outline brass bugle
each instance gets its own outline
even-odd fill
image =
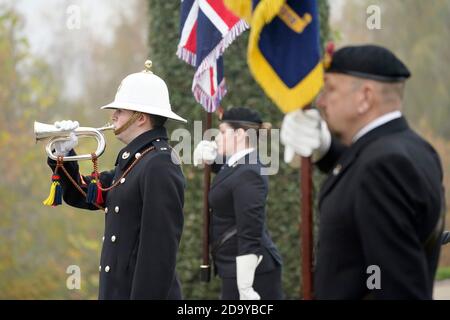
[[[79,127],[74,130],[65,131],[57,128],[53,125],[34,121],[34,131],[36,142],[48,139],[45,149],[49,158],[56,160],[58,156],[53,153],[54,148],[53,144],[59,141],[66,141],[70,139],[70,133],[73,132],[79,137],[92,137],[96,139],[97,143],[97,147],[95,154],[98,158],[102,155],[106,146],[105,138],[102,132],[108,130],[115,130],[114,125],[109,124],[109,123],[104,126],[99,128],[83,127]],[[65,156],[63,161],[92,160],[92,154],[81,154],[74,156]]]

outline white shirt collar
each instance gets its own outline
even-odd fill
[[[227,163],[228,166],[232,166],[233,165],[248,154],[254,151],[256,149],[252,148],[248,148],[248,149],[241,150],[232,155],[228,160]]]
[[[356,133],[357,134],[353,137],[352,142],[354,143],[359,139],[370,131],[386,123],[398,118],[402,117],[402,113],[399,111],[394,111],[389,113],[385,114],[369,123]]]

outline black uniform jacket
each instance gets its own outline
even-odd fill
[[[331,173],[321,188],[319,203],[320,219],[318,248],[315,275],[315,296],[319,299],[358,299],[365,298],[388,299],[431,299],[433,283],[439,257],[440,245],[439,241],[432,243],[431,248],[425,249],[428,238],[437,227],[441,214],[443,198],[442,171],[438,155],[430,145],[409,128],[406,120],[402,117],[389,122],[369,132],[358,140],[349,148],[345,148],[334,141],[328,154],[318,164],[321,169]],[[379,268],[381,289],[374,289],[376,268]]]
[[[213,255],[216,271],[220,277],[231,278],[236,276],[236,256],[248,254],[262,255],[263,259],[256,269],[256,274],[267,272],[282,264],[281,257],[269,234],[266,224],[266,213],[265,208],[268,191],[268,181],[267,176],[261,175],[261,163],[249,164],[249,159],[256,159],[255,150],[252,155],[248,155],[232,166],[225,164],[219,170],[212,183],[209,195],[210,215],[210,242],[212,246],[229,230],[237,227],[237,233],[217,249]]]
[[[140,135],[119,152],[114,170],[101,173],[100,179],[104,188],[108,187],[118,180],[131,163],[148,147],[154,146],[155,150],[147,153],[115,188],[103,194],[105,201],[105,230],[99,270],[100,274],[99,299],[181,299],[181,291],[175,270],[176,258],[183,227],[184,179],[180,166],[174,163],[171,158],[171,150],[167,142],[167,134],[165,128],[156,128]],[[93,210],[98,209],[87,202],[84,198],[60,171],[64,199],[67,204],[80,208]],[[77,162],[65,162],[65,167],[73,178],[86,190],[84,183],[89,183],[90,177],[80,177]],[[49,159],[49,164],[54,170],[56,163]]]

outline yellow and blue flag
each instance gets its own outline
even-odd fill
[[[317,95],[323,85],[323,67],[320,49],[320,27],[316,0],[225,0],[225,4],[237,15],[247,20],[251,27],[247,56],[249,68],[255,79],[267,94],[282,111],[286,113],[309,105]]]

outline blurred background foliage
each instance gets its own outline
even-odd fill
[[[36,34],[26,30],[32,19],[26,8],[32,4],[28,1],[0,1],[0,168],[2,175],[0,182],[0,299],[96,299],[98,287],[98,265],[104,221],[101,213],[74,209],[65,205],[54,208],[44,207],[41,201],[47,197],[51,175],[46,163],[42,144],[35,144],[32,129],[34,120],[50,123],[63,119],[74,119],[86,126],[100,127],[108,121],[109,113],[98,111],[98,107],[111,101],[122,78],[127,74],[141,70],[148,55],[154,61],[154,72],[166,80],[170,90],[172,103],[177,113],[190,120],[186,127],[193,133],[193,120],[204,119],[205,113],[190,94],[194,69],[175,57],[179,34],[179,1],[131,0],[124,4],[117,0],[107,2],[104,6],[115,8],[105,30],[100,28],[100,9],[90,2],[82,0],[67,1],[37,0],[32,3],[43,8],[53,6],[40,21],[42,25],[53,21],[47,38],[52,38],[44,52],[36,52],[31,44]],[[407,87],[405,111],[412,125],[426,137],[440,153],[445,172],[445,186],[450,191],[450,127],[447,123],[450,110],[450,95],[447,87],[450,82],[450,46],[444,35],[450,32],[450,1],[396,0],[348,0],[320,1],[323,41],[333,38],[338,45],[373,42],[389,46],[407,63],[414,75]],[[283,283],[287,299],[298,299],[300,290],[300,246],[298,238],[299,216],[299,173],[282,162],[282,146],[279,173],[270,177],[270,191],[267,209],[269,229],[284,258]],[[217,299],[219,290],[219,280],[214,278],[210,284],[199,283],[199,267],[201,260],[202,171],[185,164],[183,168],[187,181],[185,212],[185,226],[177,266],[186,299]],[[280,126],[282,115],[251,78],[245,61],[248,32],[236,40],[225,53],[225,71],[229,92],[223,101],[223,107],[245,105],[257,109],[276,129]],[[82,7],[83,24],[81,30],[66,30],[67,7],[74,3]],[[100,162],[100,169],[110,169],[121,145],[107,132],[108,147]],[[366,26],[368,4],[380,6],[382,13],[382,30],[368,30]],[[80,291],[66,289],[67,269],[70,265],[80,265],[82,279]],[[450,267],[449,248],[443,248],[440,267]],[[91,171],[90,163],[82,162],[81,171],[87,173]],[[319,188],[322,177],[315,172],[315,189]],[[81,152],[89,150],[93,144],[88,142],[79,147]],[[173,123],[168,126],[171,131],[181,126]]]

